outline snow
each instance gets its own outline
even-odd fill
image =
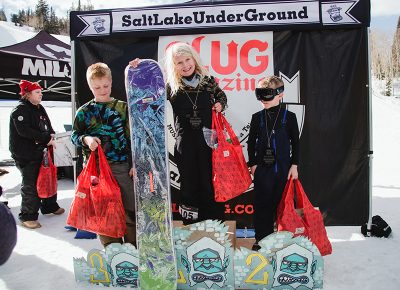
[[[34,27],[24,26],[20,27],[15,25],[15,24],[10,22],[0,21],[0,47],[4,47],[16,44],[25,41],[34,37],[38,32],[35,32]],[[56,38],[65,43],[70,44],[70,37],[68,36],[51,34]]]
[[[328,234],[333,246],[333,254],[325,257],[324,289],[332,290],[361,289],[379,289],[392,290],[399,289],[400,281],[400,253],[399,249],[400,239],[398,234],[400,230],[400,180],[398,176],[400,169],[400,101],[399,97],[386,97],[381,95],[379,82],[374,82],[372,102],[373,134],[373,188],[372,211],[373,215],[381,215],[394,231],[389,239],[372,237],[366,238],[360,233],[360,226],[345,226],[327,227]],[[75,234],[64,229],[66,214],[59,216],[46,216],[40,215],[39,220],[43,227],[36,230],[28,230],[18,225],[18,242],[10,258],[0,269],[0,290],[15,290],[19,289],[42,290],[99,289],[99,286],[84,286],[75,284],[72,257],[85,257],[90,249],[95,248],[101,249],[100,242],[96,240],[78,240],[73,238]],[[21,200],[19,192],[20,176],[15,167],[2,167],[10,170],[9,174],[0,177],[0,183],[3,187],[13,214],[17,219]],[[70,108],[51,106],[51,104],[45,106],[57,128],[62,128],[62,124],[71,120]],[[74,194],[72,180],[60,180],[58,195],[60,205],[68,210]],[[1,128],[3,130],[4,119],[8,119],[10,107],[0,106]],[[4,149],[0,154],[0,160],[4,160]],[[0,145],[8,142],[4,141]]]

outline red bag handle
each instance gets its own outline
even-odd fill
[[[236,135],[231,126],[226,119],[225,116],[220,113],[218,113],[220,119],[223,126],[227,131],[229,135],[232,142],[232,144],[236,145],[240,145],[240,143]]]
[[[90,155],[87,163],[84,169],[86,175],[87,174],[94,175],[98,177],[98,174],[96,164],[96,155],[95,151],[92,151]]]
[[[285,192],[284,203],[284,204],[290,206],[291,209],[294,209],[294,193],[293,180],[294,179],[290,178],[287,183],[285,189],[284,194]]]
[[[294,183],[296,190],[297,198],[299,206],[300,207],[301,207],[305,210],[313,209],[314,208],[310,201],[309,200],[299,180],[297,178],[294,182]]]
[[[217,133],[218,143],[226,143],[225,137],[223,133],[223,128],[221,123],[217,116],[217,114],[213,109],[212,111],[212,129],[215,129],[216,133]]]
[[[290,194],[293,196],[293,183],[292,179],[290,178],[287,182],[284,189],[282,196],[281,201],[278,206],[277,213],[278,214],[279,214],[283,213],[283,209],[287,203],[287,195]],[[294,196],[290,199],[293,203],[293,200]],[[294,203],[293,206],[294,208]]]
[[[237,137],[229,123],[228,123],[226,119],[222,114],[223,113],[218,113],[213,110],[212,113],[212,128],[216,130],[218,141],[225,144],[229,144],[226,140],[225,136],[224,135],[224,130],[226,129],[231,140],[233,145],[240,145],[240,142],[239,142]]]
[[[99,162],[100,176],[105,177],[109,176],[112,181],[116,184],[118,184],[112,173],[111,169],[108,163],[107,159],[101,146],[98,146],[98,152]]]
[[[54,146],[49,146],[48,149],[48,157],[49,167],[53,166],[54,164],[52,158],[53,152],[54,154],[53,147]]]

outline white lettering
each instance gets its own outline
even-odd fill
[[[34,62],[33,64],[32,59],[28,58],[24,58],[23,62],[22,75],[27,75],[38,76],[36,75],[45,76],[46,74],[45,72],[46,70],[43,60],[36,60],[35,64]]]
[[[70,64],[61,62],[57,61],[39,59],[33,60],[29,58],[24,58],[23,62],[23,66],[21,72],[22,75],[31,76],[43,76],[60,78],[69,77],[70,79]]]

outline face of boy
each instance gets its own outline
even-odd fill
[[[182,56],[176,56],[174,57],[174,61],[176,68],[177,72],[183,77],[187,76],[191,76],[195,71],[196,66],[195,61],[192,56],[186,56],[180,55]]]
[[[278,105],[279,105],[280,101],[283,97],[283,92],[281,93],[280,94],[275,96],[273,100],[269,101],[261,101],[261,104],[262,102],[264,108],[267,109],[274,107]]]
[[[111,92],[112,82],[109,78],[105,77],[101,77],[103,78],[95,78],[89,81],[89,86],[95,98],[95,101],[100,102],[106,102],[111,100],[111,96],[110,98]]]

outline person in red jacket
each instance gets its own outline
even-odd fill
[[[41,228],[41,224],[38,221],[38,213],[39,209],[44,214],[53,214],[58,215],[62,214],[66,211],[57,204],[57,195],[44,199],[39,198],[36,185],[43,156],[43,150],[49,146],[54,146],[55,142],[53,137],[55,133],[53,129],[49,118],[44,108],[40,103],[42,99],[42,87],[37,83],[33,83],[25,80],[21,80],[19,85],[21,90],[21,99],[19,103],[13,110],[10,117],[9,148],[12,157],[15,161],[17,167],[22,174],[21,193],[22,199],[21,204],[21,208],[19,216],[22,226],[31,229]]]

